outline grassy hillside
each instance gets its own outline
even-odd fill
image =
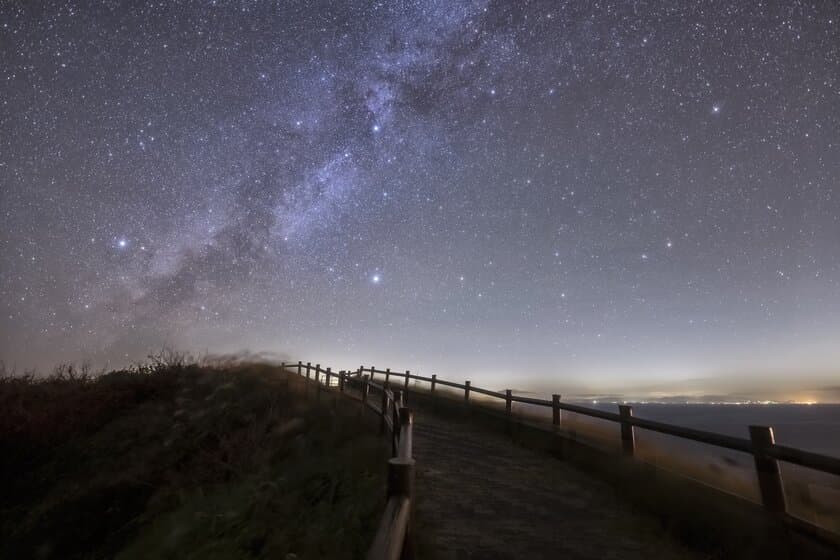
[[[343,401],[316,402],[314,393],[307,398],[303,380],[270,367],[253,365],[218,368],[160,364],[91,377],[64,367],[48,379],[4,376],[0,381],[0,535],[0,558],[337,558],[362,556],[373,535],[384,501],[384,443],[358,416],[358,407]]]

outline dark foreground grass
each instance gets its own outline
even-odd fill
[[[221,368],[160,364],[92,377],[64,368],[48,379],[5,376],[0,383],[0,558],[351,558],[363,556],[372,538],[384,504],[384,443],[358,415],[358,408],[342,401],[316,402],[300,379],[264,365],[240,365]]]

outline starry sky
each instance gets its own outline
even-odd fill
[[[62,360],[122,366],[167,345],[195,352],[267,352],[344,368],[371,363],[496,386],[551,386],[567,392],[646,391],[659,394],[753,388],[840,393],[840,38],[840,3],[802,2],[321,1],[45,2],[0,1],[0,355],[8,367],[48,369]]]

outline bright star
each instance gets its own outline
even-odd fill
[[[374,284],[376,284],[380,283],[381,279],[380,275],[376,274],[374,274],[371,279]]]
[[[120,248],[124,248],[126,247],[128,243],[127,240],[123,239],[119,239],[121,240],[118,240],[118,245]]]

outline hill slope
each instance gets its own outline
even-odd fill
[[[215,558],[351,557],[362,556],[373,535],[383,503],[384,444],[357,415],[357,409],[344,402],[316,402],[299,379],[263,365],[238,366],[222,369],[160,365],[109,373],[94,379],[67,368],[44,380],[8,376],[0,380],[0,475],[5,484],[0,512],[0,557],[67,558],[177,558],[188,557]]]

